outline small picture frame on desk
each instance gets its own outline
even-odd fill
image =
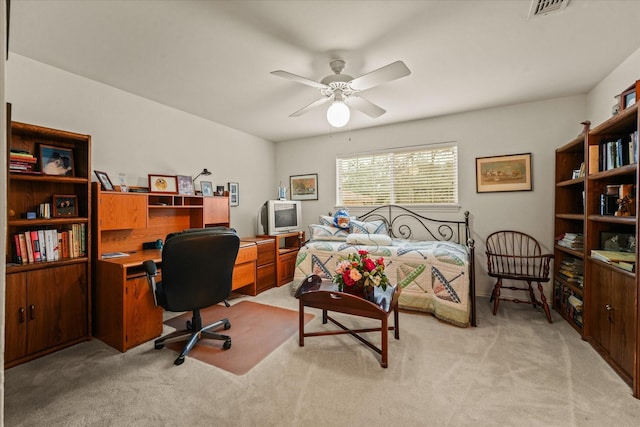
[[[174,175],[148,174],[149,191],[153,193],[178,194],[178,186],[177,177]]]
[[[52,198],[53,213],[53,217],[59,218],[64,217],[78,217],[77,196],[75,195],[53,195]]]
[[[200,181],[203,198],[204,197],[213,197],[213,187],[211,182],[205,181]]]
[[[116,189],[115,188],[106,172],[105,172],[94,170],[94,172],[101,185],[102,190],[105,191],[113,191]]]
[[[216,191],[215,195],[218,196],[224,196],[224,186],[216,186]]]
[[[193,180],[191,176],[177,175],[178,187],[178,193],[182,195],[194,195],[194,191]]]

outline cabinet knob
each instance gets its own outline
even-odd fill
[[[607,311],[608,320],[611,324],[613,322],[612,315],[612,313],[614,309],[610,304],[605,304],[605,308]]]

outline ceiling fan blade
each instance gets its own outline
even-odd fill
[[[397,61],[352,80],[349,84],[351,88],[360,91],[374,87],[383,83],[391,81],[408,75],[411,73],[407,66],[401,61]]]
[[[373,118],[377,118],[386,112],[384,109],[363,98],[356,95],[353,95],[345,99],[345,103],[349,106],[354,108]]]
[[[297,75],[281,70],[273,71],[272,70],[271,74],[284,78],[303,84],[309,86],[319,89],[326,89],[329,87],[326,85]]]
[[[297,117],[303,114],[304,114],[310,110],[327,102],[333,98],[333,96],[329,97],[324,97],[312,102],[306,106],[295,112],[290,115],[289,117]]]

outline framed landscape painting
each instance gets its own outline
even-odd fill
[[[300,175],[290,176],[290,188],[291,200],[318,200],[318,174],[307,174],[305,175]]]
[[[521,154],[476,158],[476,180],[478,193],[489,192],[524,191],[532,191],[531,153],[525,154]]]

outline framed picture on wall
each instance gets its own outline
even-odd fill
[[[307,174],[305,175],[298,175],[290,176],[290,192],[292,200],[318,200],[318,174]]]
[[[239,183],[235,182],[229,182],[228,185],[230,206],[238,206],[239,204]]]
[[[476,158],[476,181],[478,193],[489,192],[531,191],[532,187],[531,158],[531,153],[508,155],[488,157]]]

